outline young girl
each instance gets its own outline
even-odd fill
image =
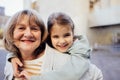
[[[83,37],[81,37],[80,41],[77,39],[76,39],[73,44],[74,32],[74,30],[73,32],[74,26],[72,20],[66,15],[62,13],[57,13],[50,16],[48,20],[48,29],[49,33],[48,42],[49,42],[48,44],[57,50],[59,50],[56,51],[48,46],[47,45],[45,56],[47,56],[45,61],[43,73],[39,76],[33,76],[32,75],[31,80],[57,80],[76,80],[80,79],[87,70],[89,66],[88,61],[87,59],[84,59],[89,57],[89,53],[88,55],[90,49],[89,48],[86,41],[85,41]],[[29,72],[25,70],[24,69],[21,73],[21,75],[24,75],[27,79],[29,75]],[[58,51],[62,52],[64,53],[68,53],[68,54],[61,54]],[[58,32],[60,31],[61,33]],[[85,42],[85,46],[84,44]],[[60,56],[62,55],[62,57]],[[70,58],[70,54],[71,56]]]
[[[56,65],[52,67],[53,69],[51,70],[58,71],[60,69],[64,69],[62,70],[60,71],[63,73],[60,73],[64,76],[67,74],[69,74],[69,76],[66,76],[67,77],[62,80],[68,80],[66,79],[70,80],[77,79],[77,80],[81,78],[86,71],[88,70],[89,66],[89,62],[88,60],[90,56],[89,52],[90,52],[89,44],[86,38],[84,37],[86,36],[79,36],[80,40],[76,39],[76,37],[74,35],[74,24],[71,18],[65,14],[63,13],[54,13],[48,18],[48,22],[47,25],[49,35],[48,36],[47,42],[49,46],[57,50],[53,55],[55,56],[56,53],[59,53],[57,51],[64,53],[70,54],[72,56],[71,59],[74,58],[75,58],[76,61],[76,62],[72,61],[69,63],[67,63],[66,62],[66,67],[69,68],[71,69],[66,69],[64,64],[64,68],[62,66],[67,60],[67,59],[66,57],[64,61],[64,57],[61,57],[60,59],[60,54],[57,58],[57,55],[55,59],[55,57],[52,57],[54,60],[53,66],[54,65]],[[47,78],[43,78],[46,80],[51,80],[55,79],[50,77],[52,77],[52,74],[50,72],[46,75],[48,75]],[[75,75],[80,74],[75,78],[67,78],[74,75]],[[67,64],[71,64],[70,63],[72,64],[72,67],[71,67],[68,65],[68,67],[67,66]],[[77,66],[76,67],[73,68],[73,66]],[[74,68],[75,68],[77,69],[75,71]],[[38,77],[34,78],[37,79],[38,79]],[[31,80],[34,79],[33,77]],[[79,62],[77,62],[78,59]],[[74,57],[78,57],[76,58]],[[63,62],[62,60],[63,58]],[[60,78],[59,80],[61,80]],[[64,70],[66,71],[63,71]],[[79,72],[76,72],[77,71]],[[57,75],[57,72],[56,73]]]

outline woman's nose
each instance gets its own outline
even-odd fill
[[[24,36],[29,36],[27,37],[32,36],[32,31],[28,28],[27,28],[24,33]]]

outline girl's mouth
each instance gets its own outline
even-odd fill
[[[68,44],[64,44],[62,45],[57,45],[61,48],[66,48],[64,47],[68,46]]]

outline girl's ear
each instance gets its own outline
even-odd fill
[[[77,36],[74,36],[73,39],[74,42],[77,38]]]

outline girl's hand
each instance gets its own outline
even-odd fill
[[[22,80],[30,80],[31,74],[28,72],[24,70],[19,74],[21,75],[18,75],[24,79]]]
[[[20,73],[19,69],[18,68],[18,67],[22,67],[23,65],[21,61],[16,57],[13,57],[11,60],[12,65],[13,67],[14,75],[15,77],[19,77]]]

